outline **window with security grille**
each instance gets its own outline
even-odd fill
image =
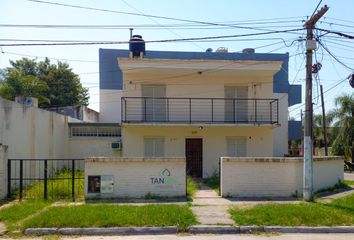
[[[165,142],[164,138],[160,137],[152,138],[144,138],[144,157],[164,157],[164,148]]]
[[[226,138],[227,150],[227,156],[230,157],[245,157],[247,154],[247,138],[245,137],[228,137]]]
[[[121,135],[121,131],[120,127],[116,127],[96,126],[73,126],[71,127],[70,128],[70,137],[120,137]]]

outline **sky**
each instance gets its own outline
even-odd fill
[[[83,41],[129,41],[129,27],[134,28],[134,34],[140,34],[146,41],[202,37],[251,34],[285,30],[301,29],[307,18],[311,16],[319,3],[319,9],[326,4],[331,8],[317,24],[317,28],[354,35],[354,1],[350,0],[282,0],[247,0],[143,0],[45,0],[49,2],[109,10],[101,11],[49,4],[25,0],[0,0],[0,44],[29,43],[28,40]],[[306,32],[301,30],[291,32],[218,39],[214,40],[193,42],[182,41],[163,43],[146,43],[146,50],[191,51],[200,52],[210,48],[227,47],[229,52],[239,52],[246,48],[255,48],[256,53],[289,53],[289,83],[294,84],[301,84],[303,91],[303,103],[289,108],[289,116],[300,119],[300,110],[304,109],[305,69],[305,42],[298,40],[305,37]],[[2,46],[0,56],[0,69],[10,66],[9,61],[27,57],[39,61],[48,56],[54,64],[58,60],[67,62],[80,77],[83,86],[89,88],[90,100],[89,107],[99,111],[99,77],[98,54],[99,48],[128,49],[128,44],[119,44],[60,46]],[[346,79],[354,71],[354,40],[319,31],[314,31],[325,48],[318,46],[313,59],[314,63],[320,62],[323,66],[313,81],[314,113],[321,113],[321,105],[318,85],[323,84],[326,111],[334,108],[334,98],[345,93],[354,93]],[[48,28],[9,26],[4,24],[19,25],[70,25],[71,27],[60,28],[52,26]],[[91,25],[116,25],[107,29],[98,28]],[[213,23],[213,25],[187,22],[191,20],[201,22]],[[84,25],[84,28],[73,28],[72,25]],[[123,14],[123,11],[139,15]],[[178,18],[180,21],[165,18]],[[154,15],[155,17],[141,15]]]

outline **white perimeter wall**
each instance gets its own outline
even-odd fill
[[[142,198],[149,194],[152,196],[171,197],[177,197],[186,196],[186,163],[184,158],[93,158],[85,160],[85,197],[98,197],[105,198],[118,197],[123,198],[127,197],[132,198]],[[102,175],[107,176],[113,176],[113,193],[98,194],[88,193],[88,176],[98,176]],[[162,173],[166,168],[169,172],[170,176],[163,175]],[[164,182],[160,181],[161,178],[165,179]]]
[[[8,158],[64,158],[69,157],[67,153],[68,125],[68,119],[66,116],[44,110],[34,107],[25,107],[21,104],[20,104],[0,98],[0,143],[8,146]]]
[[[221,163],[221,192],[222,196],[244,197],[263,197],[267,196],[288,197],[297,194],[302,195],[303,171],[303,158],[222,158]],[[343,180],[344,176],[343,167],[344,158],[340,157],[322,157],[320,158],[314,158],[314,170],[313,175],[314,187],[314,191],[330,187]]]

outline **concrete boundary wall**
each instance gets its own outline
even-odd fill
[[[264,197],[268,196],[281,197],[288,197],[294,195],[302,195],[303,171],[303,158],[252,158],[248,157],[240,158],[221,157],[220,162],[221,169],[220,180],[221,195],[233,197]],[[330,187],[343,180],[344,176],[343,165],[344,160],[343,157],[314,157],[313,171],[314,191]]]
[[[0,199],[2,199],[6,197],[7,193],[7,171],[7,146],[0,143]]]
[[[101,158],[89,158],[85,160],[85,196],[88,198],[133,198],[156,197],[186,197],[186,162],[185,158],[113,158]]]

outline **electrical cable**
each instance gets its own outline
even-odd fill
[[[52,2],[36,0],[26,0],[28,1],[37,3],[53,5],[66,7],[96,11],[114,13],[127,15],[136,16],[148,17],[153,18],[183,22],[194,23],[206,25],[219,26],[224,26],[242,29],[255,30],[262,30],[260,31],[268,30],[269,32],[269,29],[260,28],[248,27],[240,26],[236,25],[224,24],[219,23],[202,21],[186,19],[155,15],[147,14],[136,13],[120,11],[105,9],[89,7],[76,5],[66,4],[56,2]]]
[[[146,43],[163,43],[187,41],[209,40],[212,39],[235,38],[239,37],[254,36],[265,35],[290,32],[299,31],[301,31],[305,29],[303,28],[300,28],[296,29],[292,29],[284,30],[272,31],[260,33],[241,34],[235,35],[230,35],[216,36],[204,37],[184,38],[176,39],[154,40],[150,40],[144,42]],[[1,48],[2,47],[6,46],[8,47],[19,46],[54,46],[87,45],[93,45],[116,44],[127,44],[130,42],[128,41],[105,41],[101,42],[95,41],[91,41],[93,42],[74,42],[52,43],[36,43],[2,44],[0,43]]]

